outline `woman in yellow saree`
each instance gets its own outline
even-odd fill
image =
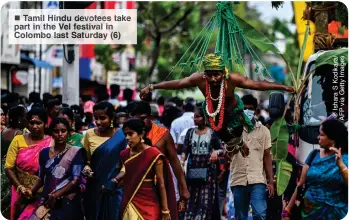
[[[42,149],[50,146],[51,144],[52,138],[44,134],[45,124],[47,123],[48,117],[45,110],[41,108],[32,108],[27,114],[27,119],[29,123],[28,127],[30,131],[30,134],[19,135],[15,136],[9,147],[6,157],[5,168],[6,175],[12,184],[10,218],[11,220],[18,219],[27,219],[28,216],[25,216],[25,213],[22,213],[25,205],[22,199],[24,198],[23,194],[26,190],[31,188],[36,181],[39,168],[39,153]],[[27,205],[26,209],[34,208],[39,201]]]

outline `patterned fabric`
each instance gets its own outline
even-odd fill
[[[69,136],[67,143],[68,144],[72,146],[83,147],[82,141],[83,137],[84,136],[78,133],[74,133],[74,134]]]
[[[184,219],[206,220],[213,219],[219,219],[219,213],[215,211],[219,210],[218,195],[218,184],[217,175],[219,167],[217,164],[208,164],[211,153],[214,149],[219,149],[221,145],[219,139],[214,135],[212,130],[210,129],[204,134],[199,135],[195,133],[195,129],[191,127],[188,131],[185,139],[184,152],[188,157],[188,169],[193,168],[209,168],[208,175],[208,181],[204,183],[198,182],[187,181],[188,190],[191,195],[187,205]]]
[[[225,70],[225,66],[224,61],[221,56],[216,56],[215,54],[211,53],[205,56],[203,60],[203,65],[205,70]]]
[[[43,192],[41,195],[41,200],[38,208],[46,202],[48,194],[55,192],[62,189],[74,179],[74,177],[78,177],[78,184],[79,184],[81,172],[84,164],[83,158],[80,147],[71,146],[64,151],[63,155],[57,155],[51,158],[50,159],[49,152],[50,148],[46,148],[41,151],[39,157],[39,162],[40,166],[39,173],[39,177],[43,183]],[[81,206],[81,199],[79,191],[79,188],[75,188],[63,197],[58,200],[54,208],[49,210],[49,214],[48,215],[50,219],[83,220],[83,216]],[[28,219],[27,216],[30,216],[30,220],[40,220],[36,214],[36,209],[25,209],[21,216],[24,219]]]
[[[304,209],[302,214],[305,219],[315,219],[317,215],[324,219],[342,219],[348,211],[347,196],[348,194],[347,187],[335,161],[335,155],[334,154],[322,158],[316,157],[311,163],[311,165],[307,172],[306,179],[306,183],[308,187],[304,197],[305,199],[305,204],[306,208]],[[346,166],[348,166],[348,154],[342,155],[342,159]],[[309,165],[309,155],[305,163]]]
[[[33,179],[36,178],[37,173],[39,169],[39,154],[41,150],[45,148],[50,146],[52,138],[48,137],[30,146],[26,143],[23,135],[17,135],[12,141],[7,154],[5,168],[16,168],[15,170],[18,179],[21,184],[26,184],[30,188],[27,184],[31,184]],[[13,185],[11,188],[11,214],[10,219],[18,219],[18,216],[22,210],[22,204],[19,203],[20,199],[20,194],[16,190]],[[26,175],[17,175],[18,171],[21,171],[22,173],[26,173]],[[26,207],[32,207],[34,204],[30,204]],[[15,158],[15,162],[13,165],[13,156]],[[27,159],[30,158],[30,160]]]
[[[5,173],[4,164],[5,166],[5,158],[2,158],[1,161],[1,214],[7,219],[9,219],[10,210],[11,192],[11,184],[8,179]]]

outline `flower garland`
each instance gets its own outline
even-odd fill
[[[208,115],[210,124],[212,129],[216,131],[218,131],[222,129],[224,119],[224,115],[225,95],[225,81],[223,78],[221,85],[219,97],[219,102],[216,110],[214,113],[213,107],[212,100],[209,98],[212,97],[210,89],[210,86],[207,80],[206,81],[206,111]],[[218,114],[219,112],[219,120],[218,125],[216,125],[214,119]]]

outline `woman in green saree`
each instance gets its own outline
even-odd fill
[[[61,108],[58,113],[58,117],[65,118],[69,123],[72,129],[71,133],[70,131],[69,137],[67,143],[68,144],[72,146],[84,147],[83,146],[81,141],[83,137],[84,136],[76,132],[75,131],[75,120],[73,111],[69,108],[67,107],[63,107],[65,108]]]

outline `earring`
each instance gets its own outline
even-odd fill
[[[141,139],[141,143],[144,143],[144,139],[142,137]]]
[[[111,128],[115,127],[113,125],[113,123],[111,123],[110,128]]]
[[[76,131],[75,130],[75,123],[73,123],[72,126],[72,130]]]

